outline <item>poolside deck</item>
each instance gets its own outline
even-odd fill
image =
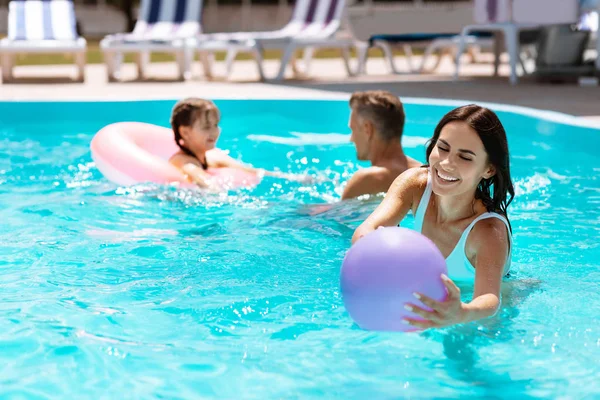
[[[195,65],[194,78],[186,82],[175,82],[176,68],[174,63],[153,63],[148,69],[149,79],[142,81],[134,80],[135,68],[133,64],[125,64],[123,71],[125,83],[107,83],[104,65],[91,64],[86,67],[86,83],[78,83],[71,80],[75,75],[75,67],[68,65],[46,66],[19,66],[15,71],[16,82],[0,84],[0,100],[58,100],[129,99],[178,98],[192,95],[213,98],[346,98],[353,90],[380,89],[390,90],[401,97],[410,97],[465,100],[465,101],[501,103],[560,112],[600,122],[600,86],[580,86],[576,84],[541,84],[526,79],[516,86],[510,86],[506,78],[508,71],[505,65],[501,66],[499,79],[491,77],[492,67],[490,63],[468,64],[461,70],[463,76],[459,82],[452,81],[453,66],[447,57],[435,74],[421,75],[414,74],[400,75],[388,75],[382,58],[372,58],[368,65],[368,75],[346,78],[340,59],[317,59],[313,61],[311,78],[289,80],[279,83],[259,83],[255,65],[250,61],[237,61],[231,79],[216,78],[211,81],[206,80],[199,65]],[[277,61],[266,61],[266,73],[273,75],[278,67]],[[215,63],[215,74],[222,77],[224,70],[223,63]],[[402,57],[397,58],[398,65],[402,65]]]

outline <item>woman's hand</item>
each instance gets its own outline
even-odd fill
[[[419,293],[413,295],[422,303],[432,309],[432,311],[426,310],[414,304],[406,304],[404,308],[422,317],[424,321],[406,318],[403,322],[412,326],[424,329],[445,327],[457,324],[464,323],[467,319],[467,312],[464,303],[461,302],[460,290],[446,275],[442,275],[442,280],[448,291],[448,296],[445,301],[439,302]]]

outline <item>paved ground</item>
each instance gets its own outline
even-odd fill
[[[86,66],[86,83],[78,83],[71,80],[75,75],[75,68],[67,65],[55,66],[22,66],[15,69],[15,81],[0,85],[0,100],[135,99],[168,98],[179,98],[192,95],[213,98],[347,98],[352,91],[378,88],[392,91],[402,97],[415,97],[501,103],[555,111],[600,121],[600,86],[580,86],[576,83],[562,84],[541,84],[529,79],[522,80],[518,86],[510,86],[506,77],[508,71],[504,64],[500,70],[501,78],[491,78],[492,67],[490,63],[468,64],[462,69],[463,75],[458,83],[452,80],[453,67],[449,58],[445,59],[435,74],[419,75],[415,74],[389,75],[382,58],[373,58],[368,62],[368,75],[346,78],[340,59],[318,59],[313,62],[310,78],[290,79],[280,83],[259,83],[255,65],[250,61],[238,61],[229,80],[222,77],[224,70],[222,63],[215,63],[215,74],[221,76],[210,81],[205,78],[199,64],[194,65],[194,78],[185,82],[175,82],[176,72],[175,63],[154,63],[148,70],[148,79],[141,81],[136,78],[135,69],[132,64],[126,64],[123,70],[125,83],[107,83],[105,66],[95,64]],[[267,74],[274,74],[278,66],[277,61],[266,61]],[[406,62],[402,57],[397,57],[398,66]]]

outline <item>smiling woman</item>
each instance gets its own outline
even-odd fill
[[[425,322],[407,319],[406,323],[423,328],[442,327],[484,318],[493,315],[499,307],[499,296],[502,278],[507,274],[510,267],[511,240],[511,228],[506,215],[506,208],[515,195],[510,175],[508,146],[505,131],[498,117],[491,110],[475,105],[469,105],[453,110],[444,116],[437,126],[426,152],[428,163],[427,168],[412,168],[398,177],[381,204],[354,233],[353,242],[381,226],[395,226],[412,210],[415,217],[415,229],[433,241],[445,257],[450,277],[441,276],[448,290],[449,296],[445,302],[439,302],[418,293],[414,294],[417,300],[434,310],[427,311],[416,304],[407,304],[406,308],[425,318]],[[471,303],[461,303],[460,290],[450,279],[474,282],[474,294]]]

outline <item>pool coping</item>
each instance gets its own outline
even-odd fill
[[[495,111],[508,112],[541,119],[546,121],[565,124],[580,127],[600,130],[600,120],[584,117],[580,117],[558,111],[546,110],[523,106],[463,99],[439,99],[424,97],[407,97],[401,96],[403,104],[459,107],[466,104],[475,103]],[[224,100],[287,101],[304,101],[308,100],[331,101],[349,101],[351,93],[326,91],[304,88],[292,88],[295,95],[285,96],[269,95],[265,96],[231,95],[210,96],[209,98],[216,101]],[[0,99],[0,104],[5,103],[70,103],[74,102],[91,103],[149,102],[156,101],[177,101],[180,97],[168,96],[149,96],[122,96],[111,98],[106,96],[90,97],[71,97],[61,100],[39,98]],[[304,92],[302,97],[298,92]]]

